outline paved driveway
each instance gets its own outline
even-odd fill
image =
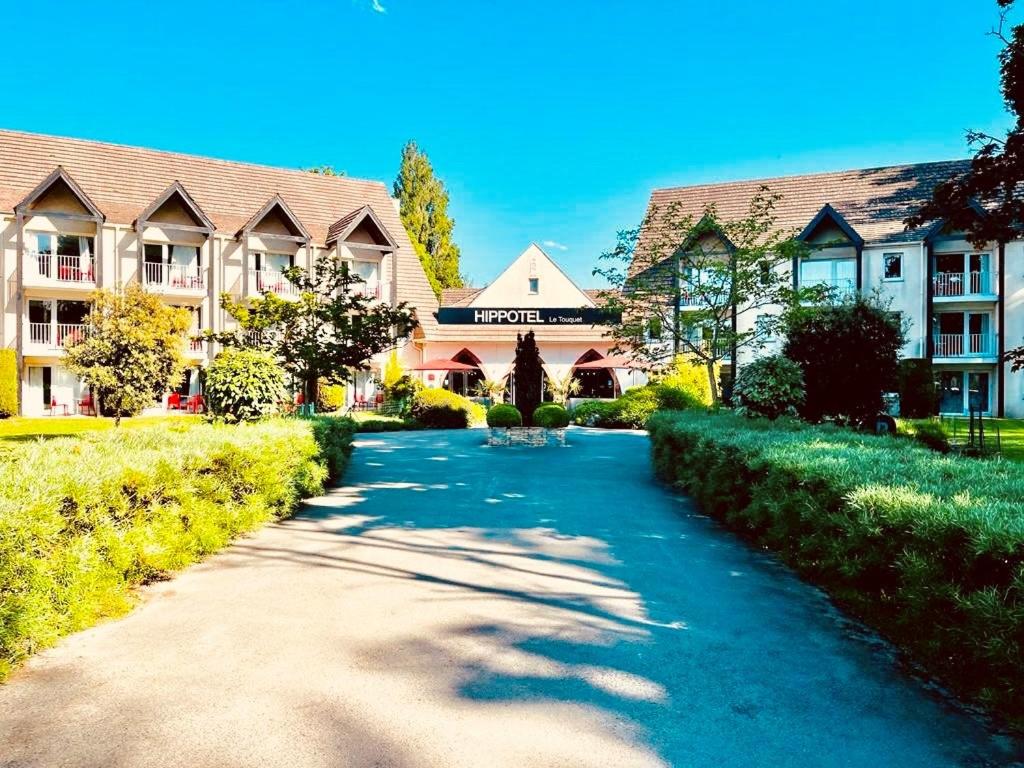
[[[885,647],[842,619],[820,595],[765,557],[752,552],[651,481],[646,436],[575,431],[567,448],[483,448],[481,432],[413,433],[364,438],[359,444],[346,486],[310,503],[307,513],[259,533],[171,581],[146,589],[146,602],[128,617],[73,636],[35,659],[0,690],[0,766],[353,766],[515,768],[530,766],[916,766],[1007,765],[1013,749],[900,673]]]

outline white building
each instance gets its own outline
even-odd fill
[[[135,281],[172,303],[192,310],[194,330],[228,331],[233,323],[218,303],[222,292],[238,298],[259,296],[261,290],[271,289],[287,298],[293,292],[280,271],[294,265],[309,267],[322,253],[346,261],[365,281],[362,289],[381,302],[405,301],[417,309],[420,336],[434,331],[437,302],[384,183],[197,157],[125,146],[0,130],[0,271],[5,289],[0,300],[0,346],[17,350],[20,369],[20,409],[26,415],[76,411],[83,403],[81,382],[61,366],[65,340],[80,332],[89,294],[97,288],[116,288]],[[179,397],[196,392],[196,371],[218,352],[202,343],[187,342],[185,352],[195,365],[181,385]],[[371,390],[373,372],[360,375],[355,389]],[[410,346],[402,352],[415,361],[417,352]],[[166,407],[167,396],[153,408]]]
[[[951,232],[940,222],[909,231],[902,222],[930,197],[934,185],[967,167],[966,161],[952,161],[654,190],[648,210],[677,206],[679,213],[699,219],[708,205],[714,205],[720,220],[736,220],[748,216],[750,202],[763,184],[781,196],[775,210],[778,228],[790,229],[813,248],[811,257],[789,267],[795,285],[828,284],[842,291],[879,292],[910,326],[903,357],[929,359],[933,365],[942,413],[965,414],[972,398],[984,412],[999,416],[1024,417],[1024,372],[1013,373],[1003,360],[1005,351],[1024,343],[1024,239],[973,247],[960,232]],[[749,329],[756,318],[742,312],[740,330]],[[741,368],[749,352],[737,361]]]

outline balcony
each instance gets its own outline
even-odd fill
[[[190,337],[184,342],[185,354],[187,358],[194,359],[201,359],[206,357],[207,353],[207,346],[208,342],[204,339],[200,338],[193,338],[192,335],[197,335],[203,331],[197,329],[190,331]]]
[[[90,256],[68,255],[57,255],[46,253],[30,253],[27,257],[24,281],[27,286],[80,288],[92,291],[95,287],[95,259]]]
[[[67,343],[76,341],[86,336],[86,325],[78,323],[73,324],[44,322],[28,322],[28,338],[25,347],[25,354],[52,355],[63,352]]]
[[[206,290],[204,275],[204,270],[193,265],[167,264],[144,262],[143,283],[146,289],[159,293],[183,296],[202,297]]]
[[[997,357],[997,343],[995,334],[937,334],[933,337],[934,347],[933,357],[937,360],[960,361],[994,362]]]
[[[970,272],[938,272],[933,275],[932,280],[933,300],[938,303],[948,303],[973,300],[992,301],[996,299],[993,289],[991,274],[987,271],[972,271]]]
[[[828,300],[843,302],[853,298],[857,292],[856,280],[847,278],[828,278],[813,280],[801,280],[799,289],[817,289],[826,291]],[[805,301],[804,304],[811,304],[815,302]]]
[[[249,292],[251,296],[261,295],[265,292],[271,292],[282,298],[296,298],[300,295],[298,288],[286,278],[281,271],[265,269],[249,269]]]
[[[365,283],[359,282],[352,284],[351,291],[352,295],[357,296],[362,296],[371,299],[380,300],[388,302],[390,294],[387,285],[381,283],[377,281],[366,281]]]

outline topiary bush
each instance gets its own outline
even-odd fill
[[[345,402],[345,386],[338,384],[332,384],[322,379],[318,385],[316,408],[318,412],[331,413],[336,412],[344,408]]]
[[[795,415],[805,398],[802,369],[798,364],[781,355],[772,355],[757,359],[741,368],[733,390],[733,398],[737,406],[737,413],[752,417],[765,417],[773,420],[785,415]]]
[[[486,419],[486,411],[482,406],[471,401],[467,398],[444,389],[436,388],[429,388],[418,391],[414,397],[410,416],[427,428],[446,429],[458,429],[484,423]]]
[[[7,418],[18,414],[18,373],[16,353],[14,349],[0,349],[0,418]]]
[[[550,429],[559,429],[567,427],[570,422],[570,417],[568,412],[562,405],[555,403],[547,403],[539,406],[534,410],[532,422],[534,426]]]
[[[284,373],[271,353],[253,350],[226,349],[217,355],[206,371],[205,396],[211,414],[229,421],[252,421],[264,418],[275,412],[284,388]]]
[[[523,423],[522,415],[514,405],[501,403],[493,406],[487,411],[486,420],[488,426],[495,428],[520,427]]]

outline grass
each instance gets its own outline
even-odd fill
[[[77,435],[115,428],[114,418],[78,417],[16,417],[0,420],[0,442],[9,441],[24,441],[36,438],[48,438]],[[123,419],[120,428],[125,429],[175,424],[185,424],[197,422],[201,417],[183,414],[178,415],[143,416]]]
[[[992,427],[997,427],[999,432],[1002,455],[1006,459],[1017,462],[1024,462],[1024,419],[1003,419],[985,418],[986,438],[995,441],[995,431]],[[953,435],[955,425],[957,438],[964,439],[968,433],[970,423],[966,417],[943,417],[942,423],[949,434]],[[925,420],[910,420],[911,424]]]

